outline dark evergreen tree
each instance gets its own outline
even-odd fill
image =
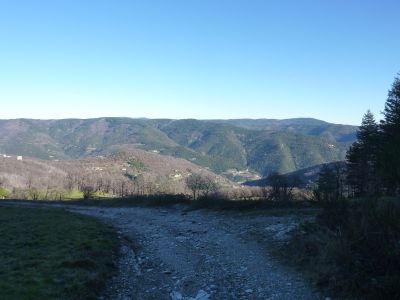
[[[379,127],[376,122],[372,113],[368,110],[362,119],[362,123],[357,132],[357,140],[350,148],[347,153],[346,159],[347,167],[347,180],[353,191],[356,196],[370,196],[378,194],[379,190],[379,182],[377,174],[377,168],[379,140]]]
[[[336,201],[343,197],[345,189],[344,182],[344,171],[342,166],[338,163],[331,165],[326,164],[322,166],[318,174],[317,189],[315,190],[315,194],[318,200],[325,202],[329,202]]]
[[[390,91],[389,91],[383,114],[385,119],[381,121],[382,141],[382,145],[379,158],[380,164],[380,173],[385,186],[389,193],[393,194],[395,193],[399,193],[400,185],[400,79],[395,77],[395,80]]]

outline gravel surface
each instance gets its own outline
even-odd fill
[[[259,299],[321,299],[301,275],[282,265],[268,253],[268,248],[274,243],[283,241],[289,237],[291,230],[295,229],[303,218],[290,215],[278,217],[236,212],[226,213],[205,210],[185,211],[184,207],[178,206],[170,208],[108,208],[73,206],[67,206],[68,210],[97,217],[113,225],[118,229],[122,243],[118,275],[111,279],[101,299],[151,299],[164,300]]]

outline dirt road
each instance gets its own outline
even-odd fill
[[[287,238],[289,231],[296,227],[302,218],[291,215],[285,216],[263,216],[245,213],[222,213],[203,210],[187,211],[181,206],[170,208],[108,208],[73,206],[68,206],[68,210],[97,217],[106,222],[113,224],[118,230],[123,243],[118,275],[110,281],[102,299],[165,299],[172,300],[243,299],[319,299],[317,295],[301,275],[285,267],[268,253],[268,246],[277,241]]]

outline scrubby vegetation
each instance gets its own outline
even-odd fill
[[[370,299],[400,299],[400,293],[400,159],[400,79],[396,78],[385,105],[384,118],[378,125],[369,111],[365,115],[357,135],[357,139],[348,152],[346,166],[340,165],[326,166],[321,169],[315,195],[322,208],[315,223],[306,224],[285,248],[289,250],[291,257],[313,276],[320,286],[324,287],[341,298]]]
[[[10,194],[10,191],[5,188],[1,187],[0,188],[0,199],[4,199],[10,196],[11,192]]]
[[[47,161],[29,158],[25,158],[19,162],[15,157],[5,158],[0,156],[0,188],[4,188],[8,193],[4,193],[4,198],[32,200],[66,200],[83,198],[116,197],[129,197],[133,195],[166,194],[178,194],[186,192],[185,179],[194,173],[211,178],[221,187],[232,187],[233,183],[226,179],[185,160],[156,154],[137,149],[128,149],[105,156],[72,161]]]
[[[105,282],[112,274],[114,270],[114,259],[117,253],[118,245],[114,229],[91,218],[58,210],[2,207],[0,205],[0,255],[1,259],[0,270],[0,283],[1,299],[96,299]]]
[[[326,203],[318,217],[317,222],[305,224],[288,245],[284,246],[285,254],[289,253],[293,261],[302,267],[317,283],[321,287],[340,298],[363,299],[399,299],[400,295],[400,249],[399,245],[400,235],[400,201],[393,199],[360,199],[352,201],[343,200],[333,203]]]

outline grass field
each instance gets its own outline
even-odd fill
[[[0,207],[0,299],[95,299],[107,279],[114,270],[114,265],[118,244],[114,229],[90,217],[78,215],[60,210],[2,207]]]

